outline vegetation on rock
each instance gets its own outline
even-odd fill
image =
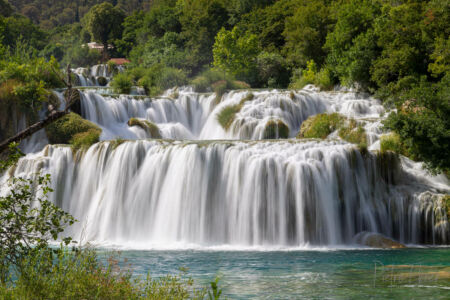
[[[157,125],[149,121],[135,118],[130,118],[127,124],[131,127],[132,126],[137,126],[141,128],[147,132],[150,136],[152,138],[154,138],[158,139],[162,138],[160,131]]]
[[[279,120],[270,120],[266,123],[263,135],[264,140],[265,139],[285,139],[289,138],[289,134],[290,132],[289,128],[283,121]]]
[[[47,136],[51,144],[71,144],[77,148],[84,146],[89,146],[99,141],[101,130],[98,126],[74,113],[70,113],[46,127]]]
[[[228,131],[234,120],[237,113],[239,113],[245,103],[245,102],[253,100],[254,96],[254,94],[252,93],[248,93],[239,103],[239,104],[227,106],[222,109],[218,114],[217,116],[217,120],[222,127],[223,128],[227,131]]]
[[[337,113],[328,114],[324,113],[325,114],[320,114],[310,117],[302,123],[299,133],[296,138],[316,138],[325,139],[329,135],[340,127],[343,122],[344,118]]]

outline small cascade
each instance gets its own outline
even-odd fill
[[[289,132],[287,137],[296,137],[302,122],[310,116],[325,112],[338,112],[346,116],[359,120],[365,124],[369,137],[371,144],[377,141],[381,132],[380,114],[384,114],[384,109],[378,101],[368,98],[362,98],[356,93],[342,93],[330,94],[307,90],[295,91],[232,91],[224,95],[218,104],[214,94],[198,94],[187,88],[176,91],[157,98],[145,98],[126,95],[101,95],[93,90],[82,93],[82,105],[83,117],[95,123],[104,128],[103,140],[119,137],[127,139],[133,139],[146,138],[144,132],[138,128],[128,128],[127,123],[130,118],[139,118],[154,123],[160,128],[163,138],[172,139],[184,139],[207,140],[230,139],[260,140],[265,139],[268,125],[271,121],[281,122],[287,126]],[[228,129],[224,129],[218,121],[219,115],[223,109],[240,105],[240,109],[235,115],[233,121]]]
[[[75,85],[83,87],[96,86],[104,86],[108,85],[113,76],[117,72],[124,72],[123,66],[117,65],[112,67],[106,64],[98,64],[100,65],[95,65],[89,68],[85,68],[79,67],[81,68],[72,69],[72,71],[75,76]]]
[[[69,147],[49,146],[42,152],[22,159],[14,171],[16,176],[31,176],[37,171],[51,174],[54,192],[52,200],[80,220],[67,234],[76,238],[101,244],[137,247],[175,247],[195,244],[202,246],[227,245],[233,246],[296,247],[308,245],[330,246],[352,244],[356,235],[361,232],[374,232],[406,244],[445,244],[449,242],[447,216],[439,211],[439,193],[450,191],[448,183],[433,185],[402,169],[399,159],[393,154],[362,154],[352,146],[339,141],[304,141],[244,142],[238,141],[208,142],[172,142],[159,140],[117,143],[103,142],[92,147],[85,153],[74,153]]]

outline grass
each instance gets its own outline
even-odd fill
[[[70,113],[54,122],[46,127],[47,136],[51,144],[72,144],[76,148],[84,146],[89,146],[94,143],[98,142],[101,131],[100,127],[89,121],[74,113]]]
[[[135,118],[131,118],[128,122],[128,126],[137,126],[141,128],[147,132],[150,136],[151,138],[155,138],[158,139],[162,138],[160,131],[157,125],[153,123],[146,120],[142,120]]]
[[[284,139],[289,138],[289,132],[290,132],[289,128],[283,121],[279,120],[269,120],[266,125],[265,127],[264,134],[264,139],[275,139],[280,138]]]

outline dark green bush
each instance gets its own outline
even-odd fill
[[[119,94],[130,94],[133,83],[131,76],[125,73],[121,73],[114,76],[114,77],[110,84],[114,91]]]
[[[108,82],[106,78],[101,76],[97,78],[97,81],[100,86],[106,86]]]

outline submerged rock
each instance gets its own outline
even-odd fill
[[[406,248],[406,246],[390,238],[378,233],[368,232],[361,232],[361,233],[356,234],[355,239],[358,244],[374,248],[398,249],[402,248]]]

